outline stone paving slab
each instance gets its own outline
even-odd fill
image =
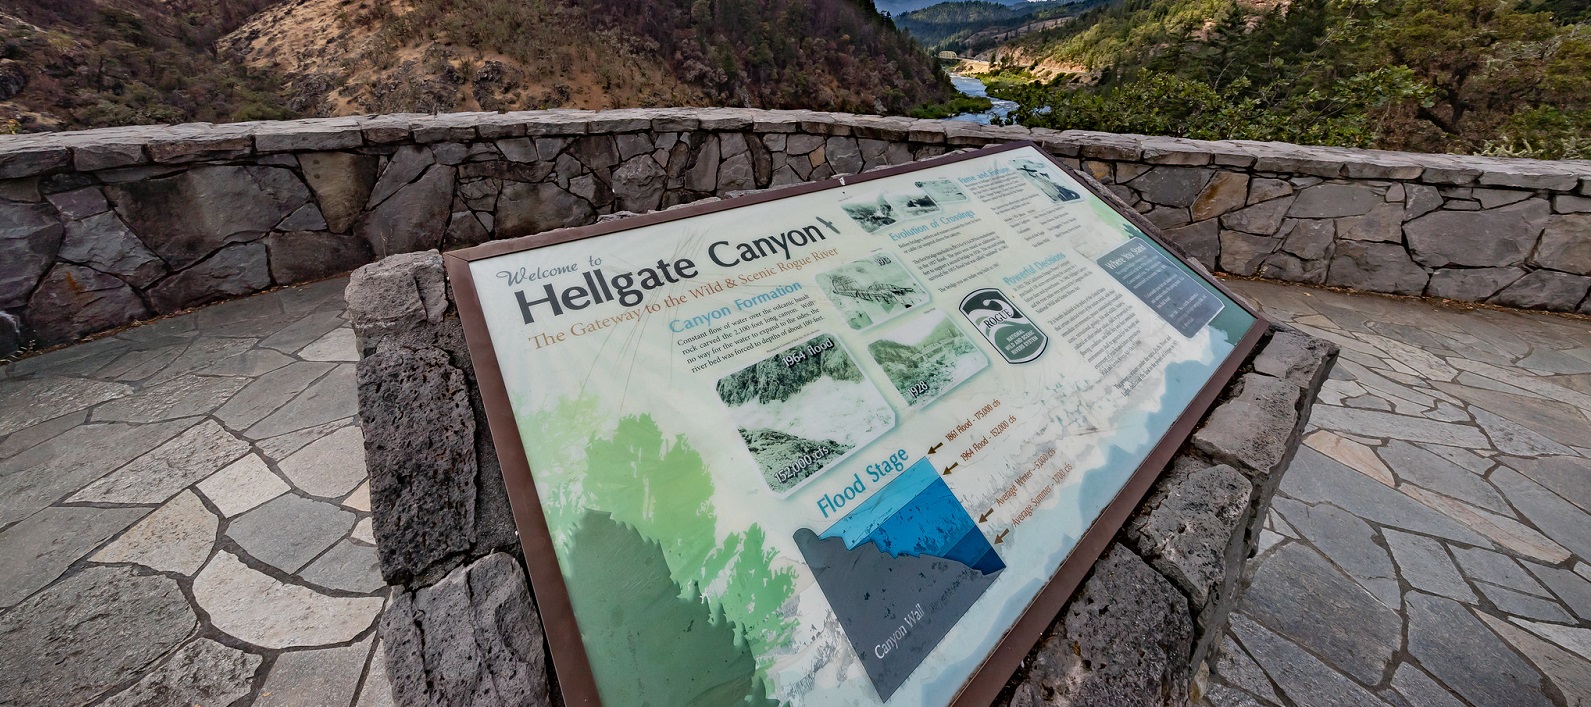
[[[0,567],[0,705],[391,704],[374,623],[387,598],[378,572],[353,385],[353,336],[344,318],[342,278],[235,301],[129,329],[110,337],[0,367]]]
[[[1207,705],[1477,705],[1591,705],[1591,493],[1591,405],[1586,376],[1591,357],[1591,320],[1339,292],[1258,282],[1232,282],[1272,318],[1343,345],[1343,355],[1310,415],[1309,432],[1272,505],[1258,555],[1245,566],[1245,589],[1202,698]]]
[[[343,317],[342,279],[216,305],[0,368],[0,566],[0,704],[392,704],[375,626],[387,598],[378,571],[353,385],[353,340]],[[1591,363],[1591,321],[1249,282],[1234,282],[1272,317],[1343,345],[1345,353],[1312,413],[1309,433],[1268,515],[1259,555],[1248,563],[1244,595],[1200,694],[1212,705],[1573,705],[1591,701]]]

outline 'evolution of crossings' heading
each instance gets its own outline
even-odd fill
[[[539,299],[531,299],[536,293],[521,289],[514,292],[525,324],[534,323],[536,314],[543,306],[554,316],[613,301],[625,307],[635,307],[643,302],[647,292],[669,284],[697,277],[700,273],[695,261],[687,258],[680,258],[671,262],[661,259],[653,266],[611,275],[596,267],[579,273],[581,283],[556,286],[551,282],[543,284]],[[826,239],[828,234],[816,224],[738,243],[718,240],[707,247],[707,257],[717,265],[728,268],[782,254],[785,261],[793,257],[792,249],[805,247]],[[834,224],[818,216],[816,221],[837,235],[841,232]]]

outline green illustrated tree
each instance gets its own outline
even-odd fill
[[[746,637],[760,661],[787,641],[796,624],[794,618],[783,611],[783,607],[795,593],[795,575],[790,569],[772,569],[776,554],[765,548],[766,537],[760,526],[754,524],[745,532],[732,535],[722,547],[715,550],[703,564],[703,580],[710,583],[716,578],[725,577],[726,590],[719,600],[721,606],[743,629]]]
[[[679,586],[719,588],[706,599],[728,618],[765,669],[771,660],[766,658],[788,642],[795,622],[782,609],[795,593],[795,574],[790,568],[773,569],[776,554],[765,546],[766,534],[755,524],[720,541],[717,537],[717,519],[710,503],[713,492],[712,477],[700,456],[683,438],[667,439],[652,418],[643,415],[621,418],[606,438],[594,436],[591,430],[602,430],[607,423],[592,398],[565,399],[533,417],[528,428],[535,430],[533,470],[542,486],[552,491],[542,499],[551,529],[566,557],[575,557],[575,536],[591,513],[598,512],[628,526],[658,547],[670,580]],[[586,471],[578,484],[576,470]]]
[[[673,581],[661,546],[643,537],[634,527],[616,521],[608,514],[594,511],[584,514],[573,533],[565,573],[577,620],[604,703],[619,705],[769,705],[751,652],[732,621],[702,598],[693,583],[684,589]]]
[[[526,448],[532,470],[542,494],[541,502],[553,540],[564,548],[581,514],[583,505],[579,486],[568,483],[574,473],[585,468],[585,452],[587,444],[608,425],[594,397],[559,398],[551,407],[535,411],[520,426],[522,438],[535,441]],[[515,409],[532,408],[525,400],[514,400]]]
[[[699,567],[716,545],[716,520],[709,505],[714,487],[700,456],[683,438],[666,441],[656,423],[648,416],[622,417],[611,439],[593,439],[587,444],[584,489],[590,506],[610,512],[617,520],[634,525],[644,536],[660,541],[678,582],[695,580]]]

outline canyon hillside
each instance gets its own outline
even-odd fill
[[[681,105],[724,105],[898,114],[947,99],[954,91],[934,59],[865,0],[54,0],[0,0],[0,132],[82,128],[143,123],[210,122],[373,113]]]

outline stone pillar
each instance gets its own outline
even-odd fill
[[[403,707],[426,705],[546,705],[550,698],[542,628],[526,582],[516,532],[459,320],[444,280],[441,255],[433,251],[393,256],[358,270],[345,293],[362,356],[358,366],[358,390],[381,572],[394,592],[380,627],[395,703]]]

